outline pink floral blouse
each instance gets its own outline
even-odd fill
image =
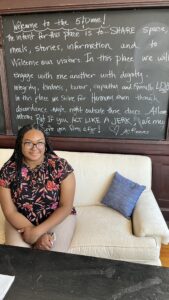
[[[66,160],[57,156],[53,154],[47,154],[47,155],[43,163],[34,169],[30,169],[27,165],[23,163],[22,165],[20,178],[17,178],[16,169],[16,163],[9,160],[5,164],[0,171],[0,186],[10,188],[13,201],[17,208],[19,212],[23,214],[32,224],[37,225],[41,223],[45,220],[59,207],[60,195],[60,187],[61,181],[65,179],[67,175],[73,171],[73,169]],[[73,207],[72,214],[77,213]]]

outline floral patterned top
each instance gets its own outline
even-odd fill
[[[6,162],[0,171],[0,186],[10,188],[13,201],[17,208],[19,212],[23,214],[32,224],[37,225],[41,223],[45,220],[59,207],[60,193],[60,187],[61,181],[65,179],[67,175],[73,171],[73,169],[65,159],[60,158],[56,155],[52,154],[47,154],[42,164],[38,166],[34,169],[30,169],[27,165],[23,163],[22,165],[20,178],[17,178],[16,169],[16,163],[10,160]],[[72,210],[72,214],[76,214],[74,207]]]

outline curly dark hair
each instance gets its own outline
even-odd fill
[[[45,154],[52,153],[50,154],[55,154],[49,142],[44,130],[40,125],[36,124],[28,124],[19,129],[16,140],[15,144],[14,151],[10,159],[16,162],[18,176],[20,173],[23,158],[22,149],[22,144],[23,138],[25,134],[26,133],[30,130],[35,129],[40,131],[43,133],[45,140]]]

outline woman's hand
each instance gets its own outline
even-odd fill
[[[35,243],[33,248],[43,250],[51,250],[51,248],[53,244],[53,239],[51,235],[52,234],[47,233],[43,235],[35,242],[37,243]]]
[[[31,245],[37,243],[35,242],[39,239],[40,235],[38,232],[37,227],[29,226],[25,227],[24,227],[18,230],[19,233],[21,233],[23,240],[27,243]]]

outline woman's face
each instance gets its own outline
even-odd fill
[[[24,157],[25,161],[29,161],[33,163],[37,163],[38,164],[42,162],[44,158],[45,148],[45,139],[44,135],[41,131],[34,129],[32,129],[30,130],[24,134],[22,142],[22,153]]]

